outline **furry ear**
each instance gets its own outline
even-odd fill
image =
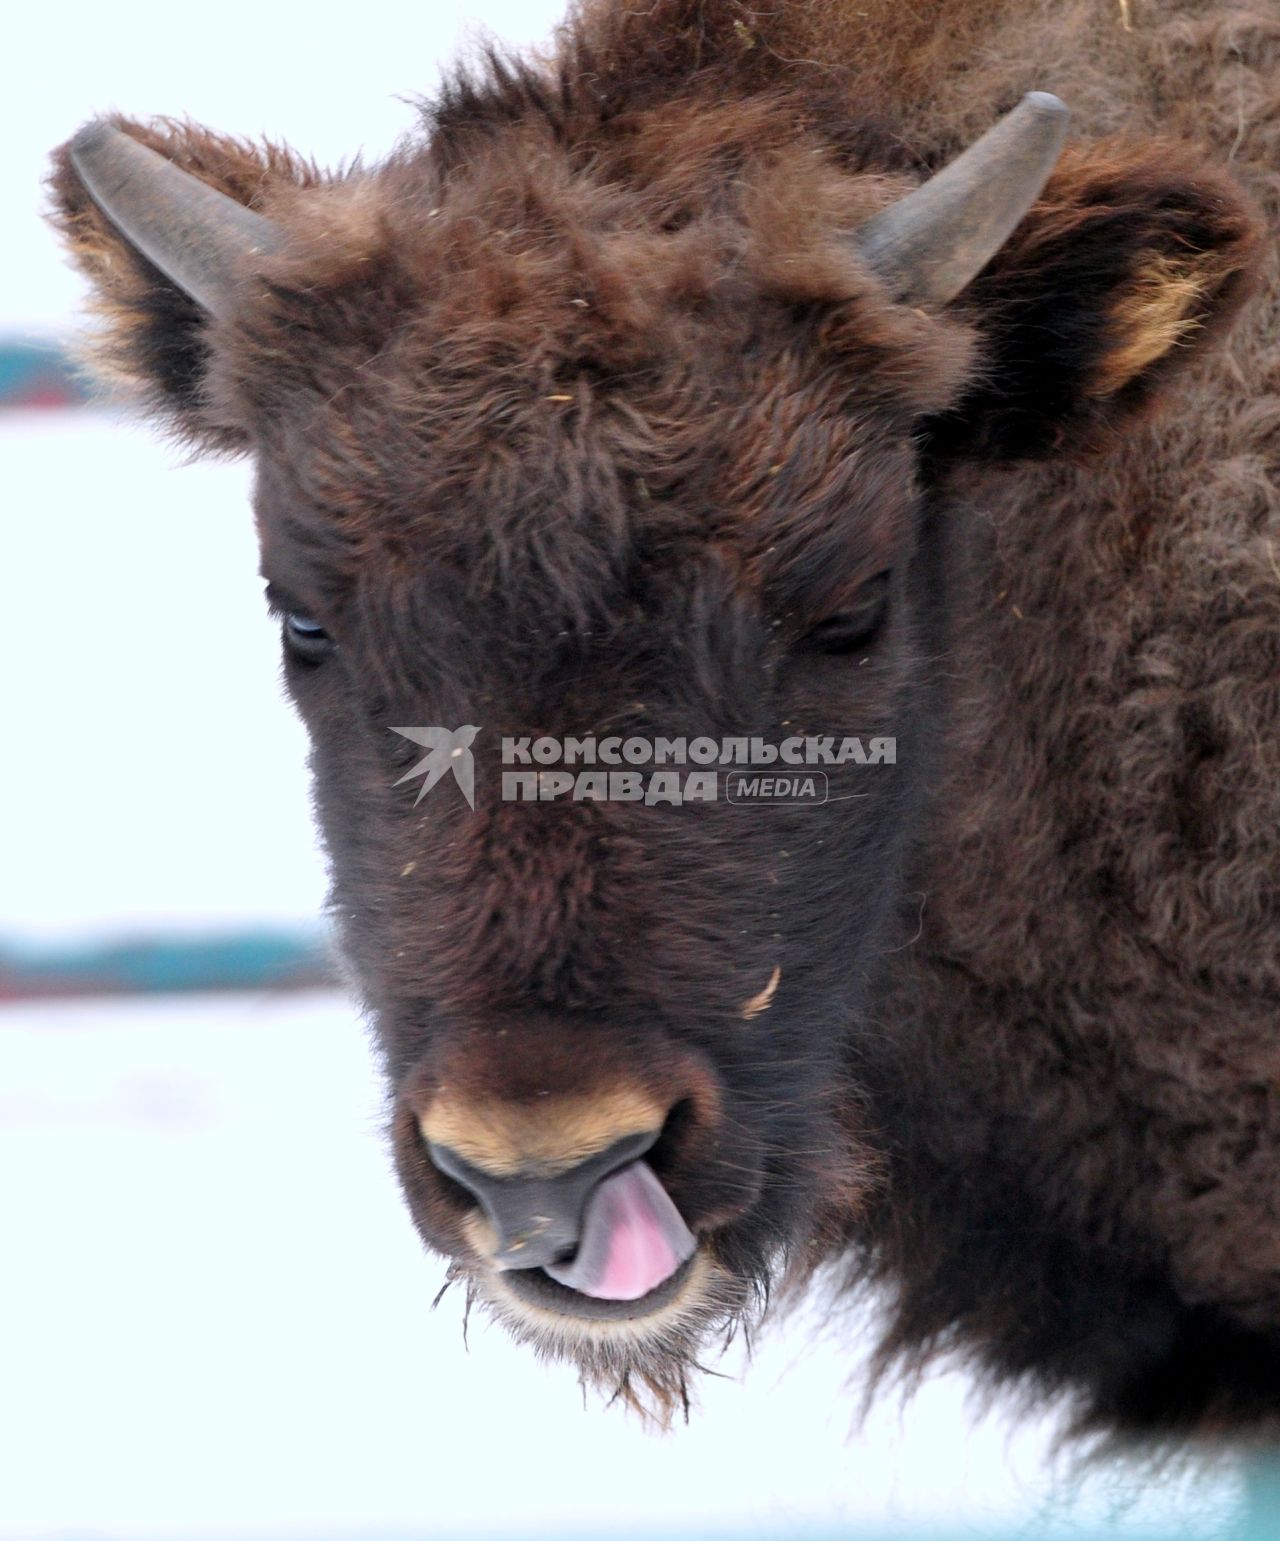
[[[1262,226],[1237,186],[1182,148],[1147,144],[1140,147],[1102,145],[1066,154],[1039,202],[955,307],[979,327],[986,365],[957,406],[931,424],[931,442],[938,455],[1012,459],[1086,452],[1106,445],[1129,420],[1155,402],[1166,382],[1235,311],[1248,293]]]
[[[51,222],[65,241],[74,262],[93,283],[101,326],[87,341],[91,368],[111,385],[144,402],[150,412],[167,422],[181,437],[201,447],[236,450],[245,438],[230,414],[220,413],[205,391],[213,323],[199,305],[160,272],[111,223],[88,194],[64,145],[55,154],[49,185],[52,197]],[[268,205],[279,190],[314,185],[320,180],[318,171],[280,148],[253,145],[211,133],[196,126],[161,119],[145,124],[113,117],[114,125],[228,196],[254,209]]]

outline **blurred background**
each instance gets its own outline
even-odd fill
[[[231,133],[280,137],[322,162],[383,154],[414,125],[413,95],[432,93],[441,67],[485,30],[516,43],[546,36],[562,0],[288,10],[234,0],[196,10],[125,0],[117,6],[29,6],[8,15],[0,179],[7,261],[0,300],[0,1196],[0,1538],[387,1538],[989,1536],[1228,1537],[1273,1513],[1265,1481],[1225,1455],[1154,1473],[1055,1453],[1056,1423],[978,1400],[962,1373],[940,1373],[908,1400],[887,1397],[860,1423],[860,1320],[815,1298],[798,1318],[770,1326],[749,1366],[738,1353],[714,1364],[690,1425],[661,1437],[583,1397],[571,1372],[540,1366],[480,1320],[463,1343],[461,1302],[449,1294],[431,1311],[444,1271],[421,1251],[396,1193],[364,1028],[324,962],[322,867],[309,826],[304,738],[278,688],[277,638],[262,605],[242,464],[190,464],[127,416],[92,404],[66,361],[84,294],[38,219],[46,154],[87,118],[107,109],[190,116]]]

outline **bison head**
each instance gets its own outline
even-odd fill
[[[1234,279],[1218,188],[1152,152],[1069,153],[1056,173],[1065,115],[1054,98],[1032,97],[934,178],[857,104],[793,75],[768,91],[732,75],[609,71],[567,48],[558,73],[503,64],[446,90],[422,139],[379,168],[326,177],[292,157],[170,124],[98,123],[62,151],[54,182],[60,222],[104,305],[101,358],[198,446],[251,454],[268,598],[281,617],[286,679],[312,737],[316,797],[345,957],[375,1023],[388,1078],[397,1166],[420,1233],[519,1334],[578,1361],[590,1376],[670,1403],[704,1334],[743,1315],[786,1266],[801,1274],[848,1237],[883,1161],[883,1141],[857,1083],[856,1043],[873,1030],[879,960],[909,938],[921,904],[902,879],[940,712],[947,611],[964,540],[953,468],[1079,449],[1149,398],[1180,344],[1221,308]],[[731,801],[720,754],[766,773],[803,765],[818,795],[796,802]]]

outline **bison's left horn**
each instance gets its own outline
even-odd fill
[[[216,318],[229,314],[247,263],[255,256],[271,253],[283,245],[283,233],[277,225],[190,174],[111,124],[96,121],[82,129],[71,142],[69,158],[95,203],[133,246],[184,292]]]
[[[1032,92],[967,150],[926,183],[863,225],[853,239],[860,256],[889,283],[898,297],[910,303],[944,306],[968,285],[1008,239],[1038,197],[1058,161],[1065,139],[1069,114],[1063,102],[1049,93]]]

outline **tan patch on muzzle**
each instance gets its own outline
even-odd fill
[[[419,1119],[420,1130],[427,1143],[446,1147],[466,1162],[493,1177],[550,1176],[566,1171],[631,1135],[660,1131],[668,1109],[639,1088],[618,1088],[588,1095],[544,1097],[534,1102],[461,1100],[442,1090]]]

